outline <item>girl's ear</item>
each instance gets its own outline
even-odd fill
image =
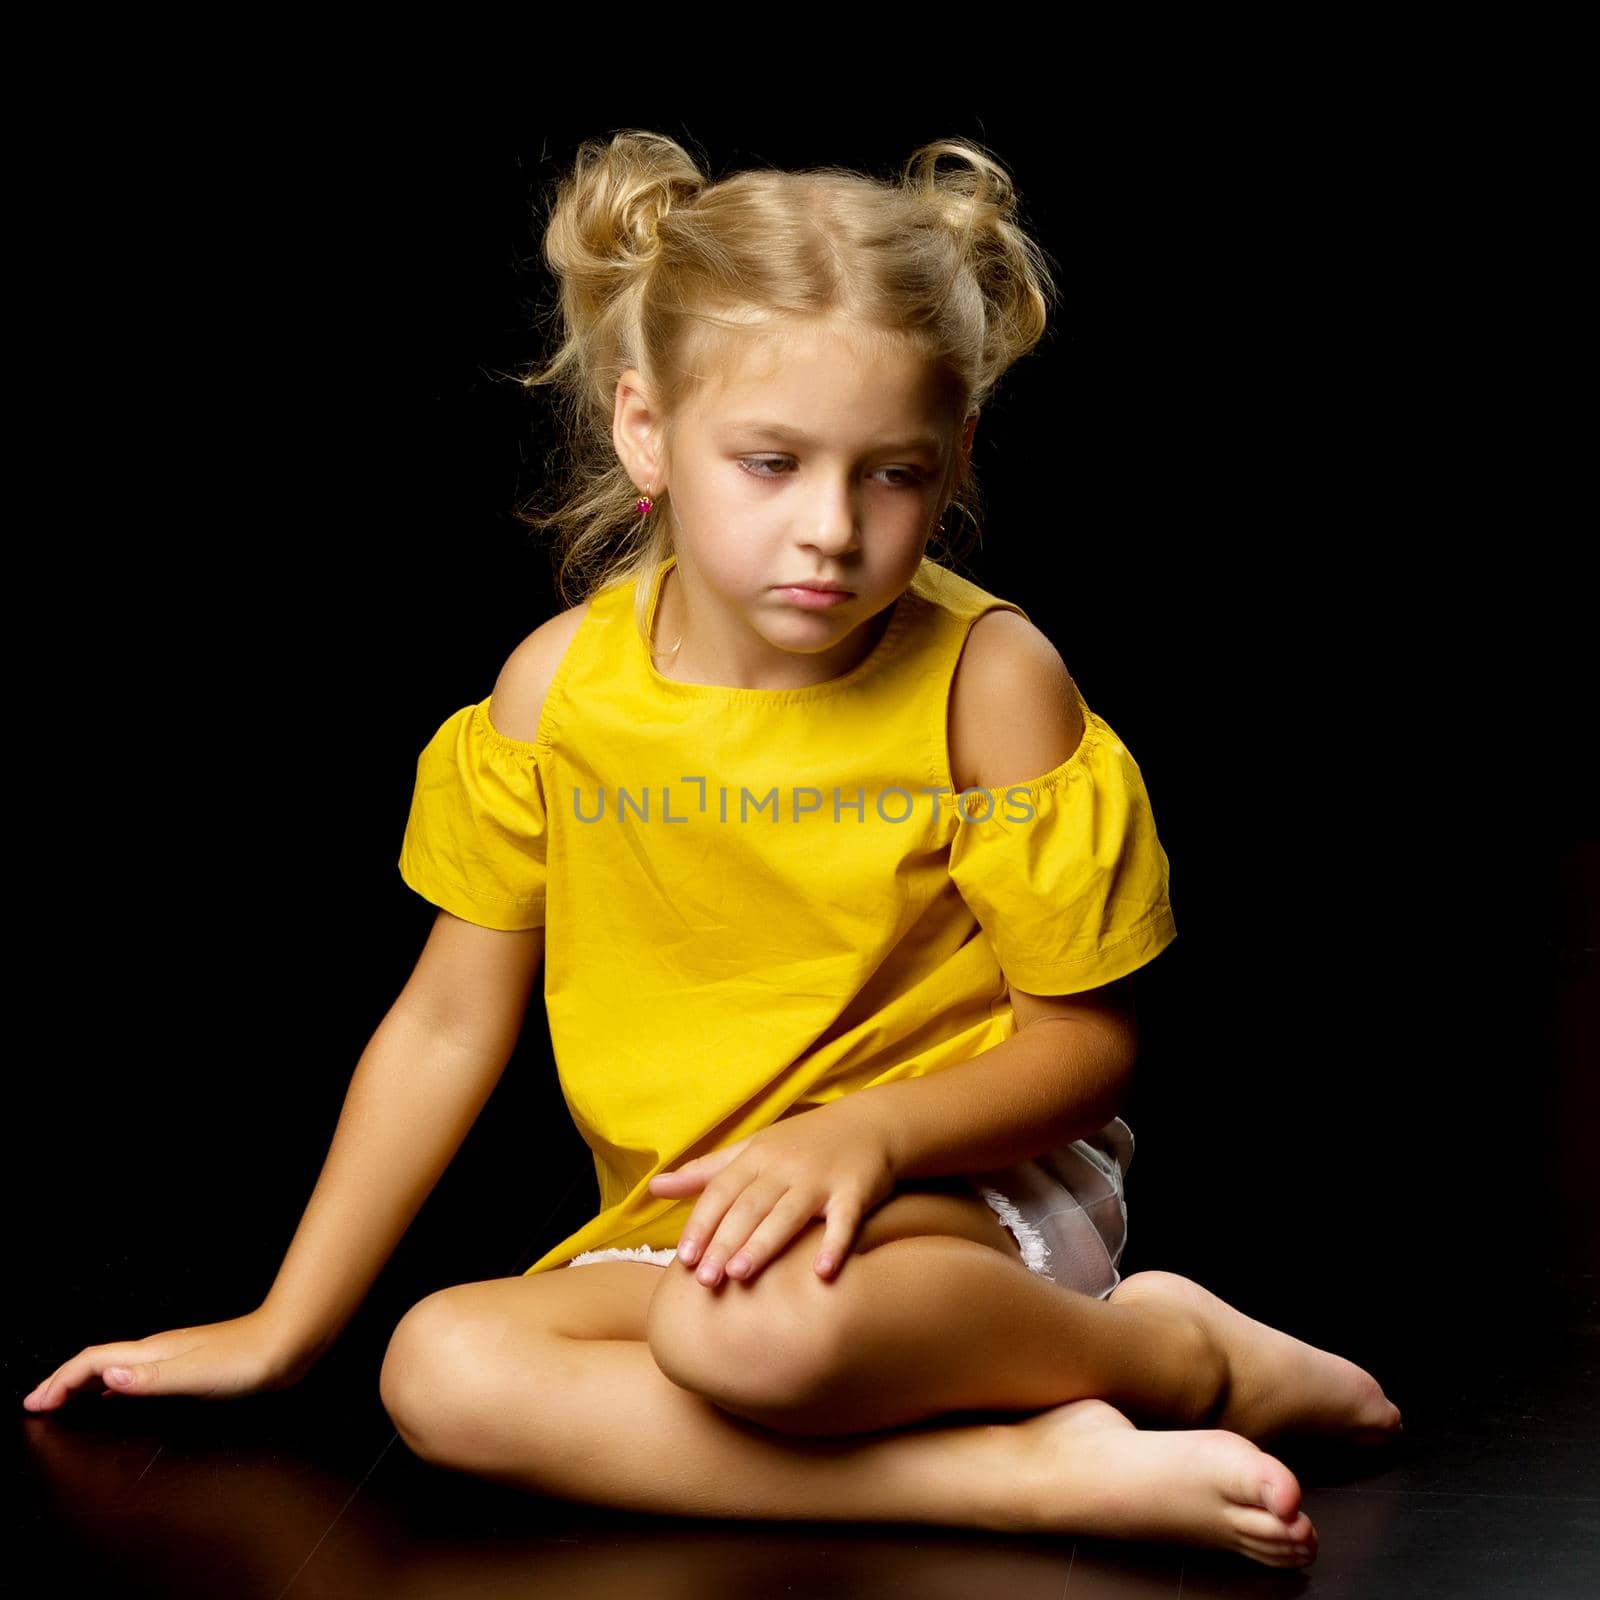
[[[638,483],[662,484],[658,467],[657,419],[650,396],[639,373],[631,368],[620,374],[615,394],[613,426],[613,444],[624,467]]]

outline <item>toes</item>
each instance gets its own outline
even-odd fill
[[[1252,1470],[1247,1468],[1233,1498],[1243,1505],[1263,1507],[1282,1524],[1294,1518],[1300,1507],[1300,1493],[1298,1485],[1292,1480],[1281,1482],[1259,1478],[1259,1466]]]
[[[1308,1565],[1314,1557],[1314,1552],[1301,1553],[1297,1550],[1279,1542],[1244,1541],[1244,1553],[1264,1565],[1281,1568],[1298,1568]]]
[[[1258,1558],[1277,1564],[1296,1566],[1308,1564],[1315,1557],[1318,1541],[1314,1524],[1303,1510],[1284,1520],[1274,1511],[1252,1507],[1240,1509],[1233,1518],[1235,1534]],[[1264,1483],[1261,1489],[1266,1490],[1272,1486]]]
[[[1286,1522],[1272,1514],[1255,1508],[1241,1512],[1236,1518],[1234,1524],[1236,1532],[1241,1536],[1257,1542],[1268,1549],[1284,1552],[1297,1545],[1304,1545],[1314,1550],[1316,1546],[1316,1531],[1309,1517],[1303,1511]]]

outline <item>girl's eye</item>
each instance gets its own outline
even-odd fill
[[[784,474],[782,470],[787,464],[787,458],[771,457],[749,457],[739,459],[740,468],[755,477],[771,479]],[[894,475],[890,486],[896,488],[914,488],[920,483],[921,475],[915,468],[890,467],[879,470]],[[778,471],[756,470],[775,466]]]

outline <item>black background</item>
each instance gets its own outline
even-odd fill
[[[1065,301],[1047,341],[1007,377],[977,436],[988,523],[970,573],[1027,608],[1142,765],[1170,863],[1179,940],[1139,977],[1144,1047],[1127,1117],[1136,1134],[1125,1273],[1155,1266],[1193,1276],[1247,1311],[1369,1365],[1404,1406],[1383,1360],[1406,1358],[1416,1379],[1537,1321],[1528,1260],[1593,1250],[1593,944],[1595,829],[1588,593],[1577,572],[1593,509],[1563,487],[1586,389],[1568,208],[1548,171],[1506,161],[1492,104],[1468,126],[1398,104],[1166,101],[1109,102],[1061,121],[1022,96],[821,117],[756,115],[620,91],[485,132],[409,106],[289,101],[268,114],[232,117],[220,92],[202,120],[163,107],[25,176],[54,218],[27,246],[32,296],[17,313],[44,352],[20,400],[37,511],[11,604],[19,633],[42,628],[13,677],[15,974],[13,1263],[30,1309],[10,1361],[18,1396],[81,1346],[242,1313],[266,1294],[321,1165],[355,1061],[421,952],[433,915],[395,871],[417,755],[444,716],[487,693],[508,651],[556,609],[547,557],[511,512],[539,483],[547,421],[511,379],[540,353],[532,315],[550,302],[533,207],[580,139],[632,124],[676,136],[712,170],[836,162],[887,175],[926,139],[975,137],[1013,171],[1029,225],[1056,261]],[[519,1271],[594,1211],[593,1173],[566,1116],[537,1013],[503,1082],[351,1328],[363,1378],[400,1312],[436,1287]]]

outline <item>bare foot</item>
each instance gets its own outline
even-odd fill
[[[1024,1447],[1024,1493],[1031,1527],[1037,1530],[1121,1539],[1173,1542],[1230,1550],[1273,1567],[1304,1567],[1315,1558],[1318,1537],[1309,1516],[1300,1509],[1301,1489],[1291,1470],[1234,1430],[1139,1430],[1121,1411],[1099,1399],[1081,1399],[1045,1410],[1012,1425]]]
[[[1183,1306],[1200,1319],[1222,1346],[1230,1373],[1219,1411],[1205,1419],[1211,1425],[1259,1442],[1289,1434],[1333,1435],[1356,1444],[1377,1444],[1393,1440],[1401,1430],[1401,1415],[1372,1375],[1346,1359],[1306,1343],[1243,1314],[1192,1280],[1163,1271],[1144,1271],[1124,1279],[1108,1298],[1119,1305],[1143,1300]]]

